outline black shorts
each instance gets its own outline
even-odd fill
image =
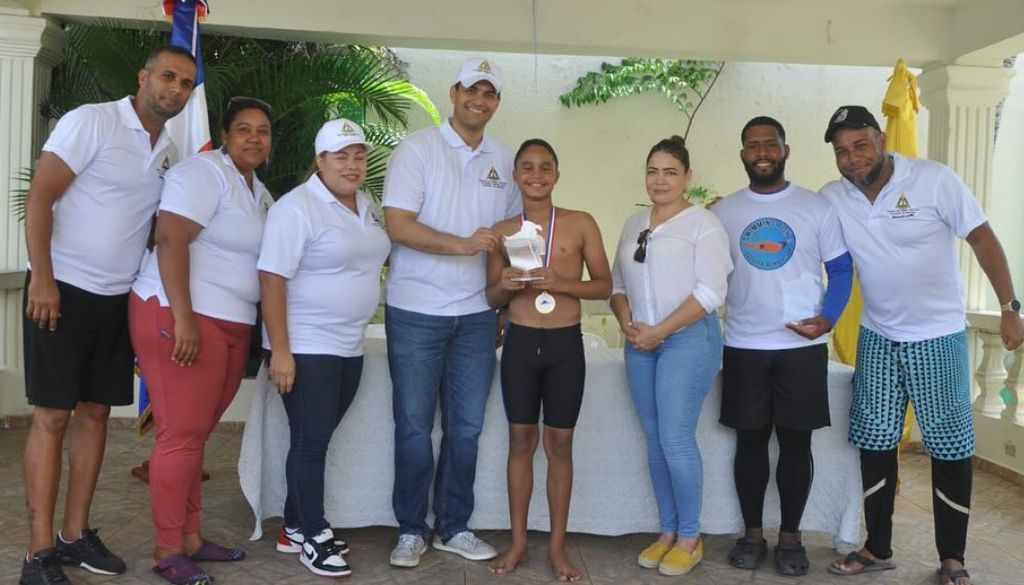
[[[134,356],[131,345],[127,317],[128,293],[109,296],[92,293],[57,280],[60,297],[60,316],[56,332],[40,327],[25,315],[28,285],[31,278],[30,272],[27,276],[22,307],[26,394],[29,405],[72,411],[79,402],[91,402],[111,406],[132,404],[134,396]]]
[[[542,402],[545,426],[571,429],[576,425],[583,397],[585,377],[585,359],[580,325],[551,329],[534,328],[510,323],[502,351],[500,368],[503,400],[508,421],[515,424],[537,424]]]
[[[806,347],[777,350],[756,350],[725,347],[723,353],[721,423],[737,430],[757,430],[774,425],[793,430],[812,430],[830,425],[827,378],[828,374],[828,351],[826,343]]]

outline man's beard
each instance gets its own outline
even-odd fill
[[[758,187],[763,187],[775,185],[781,180],[784,175],[786,159],[784,158],[776,162],[772,171],[766,175],[760,174],[754,165],[744,162],[744,167],[750,181],[751,186]]]
[[[856,186],[862,189],[871,185],[880,177],[883,169],[885,160],[884,157],[880,157],[876,163],[871,168],[861,181],[848,174],[842,173],[844,177]]]

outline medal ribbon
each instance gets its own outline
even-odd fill
[[[546,252],[544,260],[544,267],[548,267],[553,253],[553,249],[554,233],[556,221],[556,208],[552,206],[550,215],[546,246]],[[521,222],[525,222],[526,220],[525,212],[522,212],[521,217]]]

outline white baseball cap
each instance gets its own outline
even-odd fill
[[[474,57],[465,60],[462,65],[458,76],[456,82],[467,88],[480,81],[487,81],[492,84],[496,92],[500,94],[503,87],[503,77],[500,69],[496,63],[486,58],[478,57]]]
[[[353,144],[362,144],[368,153],[373,149],[373,145],[366,141],[364,131],[357,123],[344,118],[340,118],[324,123],[318,132],[315,139],[315,151],[317,155],[326,152],[337,152]]]

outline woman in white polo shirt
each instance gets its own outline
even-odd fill
[[[256,320],[259,284],[256,266],[266,213],[272,199],[254,171],[267,160],[271,146],[272,112],[268,105],[256,99],[238,97],[230,99],[221,120],[221,149],[192,156],[167,171],[155,231],[156,250],[145,259],[129,300],[129,323],[133,347],[148,385],[156,427],[156,440],[150,460],[150,485],[156,540],[154,571],[173,583],[207,582],[211,578],[195,561],[235,561],[245,556],[243,551],[219,546],[201,538],[199,527],[201,474],[205,441],[237,392],[249,351],[251,330]]]
[[[702,403],[721,363],[722,345],[716,308],[724,302],[728,275],[732,269],[727,234],[714,214],[690,203],[685,194],[691,175],[689,154],[682,139],[676,136],[656,143],[647,157],[646,188],[653,206],[630,217],[623,228],[614,262],[612,308],[627,339],[624,356],[628,380],[647,443],[650,474],[658,506],[661,537],[639,554],[638,563],[667,575],[681,575],[692,569],[703,557],[699,523],[702,485],[702,463],[695,434]]]
[[[358,124],[344,118],[326,122],[315,136],[316,174],[280,199],[269,214],[258,265],[265,327],[264,348],[270,349],[269,376],[281,393],[290,426],[290,446],[286,463],[287,496],[285,506],[285,524],[278,535],[277,551],[299,553],[300,562],[316,575],[332,577],[346,576],[351,572],[343,557],[348,547],[336,537],[324,514],[324,471],[328,446],[334,431],[355,396],[362,374],[364,332],[380,301],[380,270],[390,251],[390,241],[380,221],[380,212],[368,196],[359,190],[366,176],[366,157],[371,148]]]

